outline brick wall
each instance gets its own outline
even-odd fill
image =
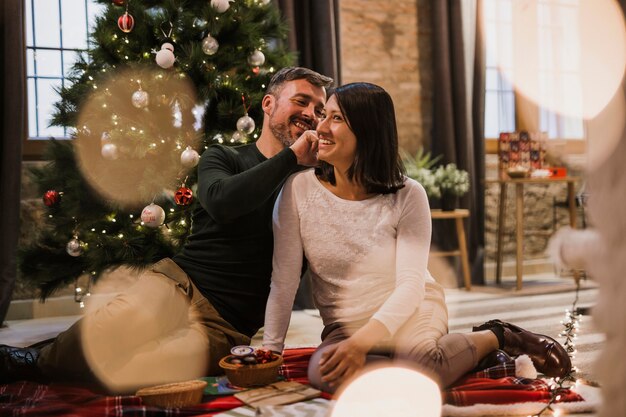
[[[421,9],[428,9],[426,0],[396,0],[392,2],[373,0],[340,0],[341,71],[343,83],[362,81],[372,82],[386,89],[393,98],[396,111],[401,146],[410,152],[416,151],[430,130],[432,110],[428,109],[432,95],[429,88],[430,70],[430,52],[428,36],[430,36],[429,19],[423,16],[427,11]],[[426,88],[422,83],[427,80]]]

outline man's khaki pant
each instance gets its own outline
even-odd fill
[[[133,392],[142,387],[197,378],[221,373],[218,363],[222,357],[228,355],[232,345],[250,344],[250,338],[238,332],[222,318],[181,269],[170,259],[163,259],[141,275],[135,284],[103,306],[87,314],[66,331],[61,333],[54,342],[41,350],[38,365],[46,377],[55,380],[94,382],[104,386],[109,392],[120,393]]]

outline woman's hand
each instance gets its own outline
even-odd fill
[[[334,388],[340,385],[362,368],[365,364],[367,351],[361,347],[349,338],[330,347],[327,351],[323,353],[320,362],[320,371],[322,376],[322,380]]]

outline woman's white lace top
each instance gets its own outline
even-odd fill
[[[288,179],[276,202],[273,215],[274,245],[272,284],[266,312],[263,345],[277,351],[282,351],[296,291],[300,280],[303,256],[307,258],[312,279],[313,298],[325,325],[335,322],[349,322],[373,318],[383,323],[392,336],[419,306],[424,297],[426,281],[434,281],[427,270],[427,265],[431,236],[431,218],[427,197],[422,185],[411,179],[405,179],[405,187],[393,194],[380,195],[361,201],[343,200],[321,185],[312,169],[295,174]]]

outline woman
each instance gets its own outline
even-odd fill
[[[317,127],[319,168],[297,173],[288,179],[275,205],[274,218],[274,258],[271,290],[267,305],[263,346],[276,351],[282,351],[294,297],[297,289],[304,255],[309,262],[314,299],[324,323],[323,341],[310,360],[309,375],[312,384],[330,392],[364,366],[367,361],[386,356],[410,360],[445,387],[478,365],[479,360],[502,347],[511,354],[529,353],[539,371],[563,374],[571,368],[567,354],[557,342],[499,321],[488,322],[470,334],[447,334],[447,311],[443,291],[427,270],[431,233],[430,209],[424,189],[419,183],[404,176],[398,153],[398,143],[394,107],[390,97],[381,87],[366,83],[353,83],[338,88],[330,94],[325,107],[325,117]]]

